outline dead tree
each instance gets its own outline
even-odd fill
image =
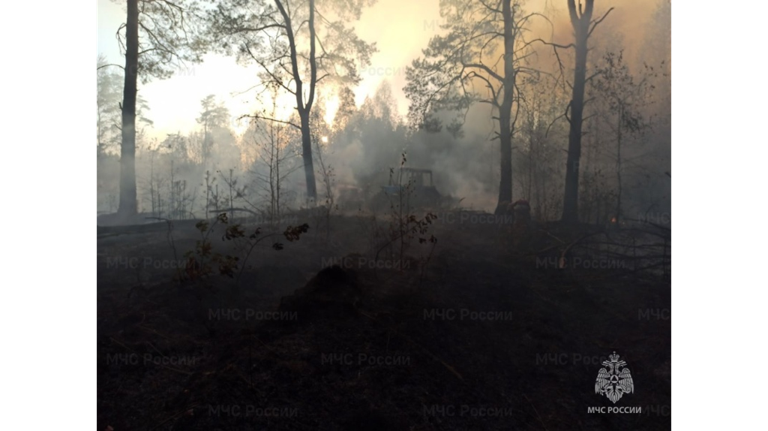
[[[563,45],[552,43],[544,43],[553,47],[559,60],[557,49],[573,49],[575,53],[575,66],[571,100],[566,108],[565,116],[569,124],[569,134],[568,151],[565,180],[562,221],[568,223],[578,223],[579,166],[581,155],[581,146],[583,115],[585,101],[584,96],[586,84],[596,75],[586,76],[588,49],[588,41],[595,29],[608,15],[614,8],[610,8],[599,20],[592,21],[594,5],[594,0],[586,0],[586,8],[579,1],[578,10],[574,0],[568,0],[568,7],[570,20],[574,30],[574,43]]]

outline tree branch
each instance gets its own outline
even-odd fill
[[[303,102],[303,93],[302,95],[303,84],[299,73],[297,51],[291,24],[291,19],[288,13],[284,7],[281,0],[274,0],[284,21],[286,28],[286,34],[289,42],[292,70],[292,74],[296,82],[296,92],[294,93],[297,101],[297,109],[300,114],[306,110],[306,107]]]
[[[487,66],[483,64],[474,63],[470,63],[466,64],[463,63],[462,66],[466,68],[471,67],[478,68],[486,72],[491,76],[498,80],[503,82],[505,80],[499,74],[495,72]]]
[[[600,24],[608,15],[614,8],[612,6],[601,18],[597,20],[592,24],[592,28],[589,31],[587,37],[591,36],[592,32],[594,31],[598,24]]]
[[[310,81],[309,83],[310,87],[308,99],[306,105],[306,109],[310,110],[314,101],[315,90],[317,79],[316,47],[315,11],[315,0],[309,0],[309,19],[310,43],[310,58],[309,62],[310,70]]]
[[[556,48],[567,49],[571,48],[575,48],[575,44],[571,43],[567,45],[563,45],[551,42],[544,41],[543,39],[539,38],[532,40],[528,43],[531,44],[538,41],[546,45],[555,47]]]
[[[269,75],[273,82],[290,93],[295,95],[295,92],[288,87],[283,83],[281,79],[275,75],[269,69],[263,62],[254,56],[247,44],[243,44],[246,51],[255,62],[261,66],[265,73]]]
[[[255,120],[265,120],[282,124],[285,124],[293,127],[301,131],[301,127],[293,122],[280,120],[269,117],[258,115],[249,115],[241,115],[238,120],[245,118],[249,118]]]
[[[99,70],[106,67],[111,66],[115,66],[120,68],[124,70],[124,66],[122,66],[118,64],[104,64],[100,66],[97,66],[97,70]]]
[[[604,72],[600,71],[598,71],[589,77],[585,79],[585,83],[589,82],[592,79],[602,74]]]

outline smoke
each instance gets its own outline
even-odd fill
[[[314,121],[317,138],[326,137],[328,142],[322,148],[324,161],[333,168],[333,181],[337,188],[353,186],[373,193],[388,182],[390,168],[400,165],[405,154],[406,166],[433,170],[434,184],[441,194],[463,199],[460,206],[491,211],[497,203],[499,180],[499,141],[494,139],[495,125],[488,105],[474,105],[465,114],[461,135],[455,136],[445,130],[435,133],[411,131],[403,121],[408,102],[404,96],[405,68],[439,29],[438,0],[415,3],[391,0],[365,12],[357,29],[363,39],[377,40],[380,51],[372,57],[372,66],[361,71],[363,82],[354,90],[353,106],[343,107],[337,89],[324,89],[314,108],[316,116],[331,123]],[[240,188],[247,185],[238,205],[264,206],[264,163],[256,149],[260,142],[253,125],[244,131],[233,119],[245,113],[242,106],[229,105],[233,121],[212,131],[213,146],[208,157],[201,157],[200,143],[205,140],[198,126],[179,132],[179,140],[167,139],[168,133],[149,134],[140,144],[137,171],[142,210],[151,211],[154,192],[169,206],[172,194],[180,200],[172,182],[185,181],[184,197],[200,216],[208,187],[203,183],[206,171],[217,177],[220,195],[230,168],[234,170]],[[551,47],[537,43],[529,67],[543,72],[540,79],[528,87],[521,85],[527,97],[537,97],[542,106],[534,113],[530,106],[520,110],[513,139],[513,196],[530,200],[541,218],[557,218],[561,198],[567,141],[567,122],[562,116],[570,96],[562,79],[571,80],[573,60],[568,50],[559,50],[562,69]],[[644,64],[658,65],[669,59],[669,3],[601,1],[596,4],[594,18],[599,19],[610,7],[615,7],[591,37],[590,68],[598,67],[604,53],[622,51],[633,74],[641,72]],[[669,76],[655,79],[653,101],[643,112],[653,123],[652,130],[627,142],[623,153],[625,198],[633,214],[650,205],[668,205],[669,179],[664,173],[670,170]],[[595,118],[584,139],[582,187],[600,188],[600,193],[585,188],[581,195],[608,201],[615,188],[616,153],[611,149],[614,132]],[[525,11],[543,13],[549,18],[533,17],[526,38],[566,44],[572,42],[572,29],[565,2],[542,1],[527,1]],[[286,176],[283,185],[287,197],[283,204],[295,207],[302,206],[305,185],[297,133],[287,125],[284,146]],[[104,177],[105,191],[100,190],[99,207],[106,212],[118,191],[115,182]],[[100,166],[100,180],[115,168],[115,160]],[[386,16],[396,15],[397,31],[388,31]],[[411,8],[421,11],[417,18],[403,18],[402,11]],[[227,103],[232,97],[220,94],[219,99]],[[318,173],[318,191],[323,179]],[[325,112],[326,105],[336,112]],[[206,76],[201,65],[200,76]]]

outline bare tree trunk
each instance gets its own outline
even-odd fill
[[[297,107],[301,122],[302,144],[303,159],[307,186],[307,198],[315,205],[317,196],[312,154],[310,120],[311,109],[314,101],[315,89],[317,81],[316,41],[315,20],[315,0],[308,0],[309,16],[307,22],[309,33],[310,51],[308,60],[310,71],[310,75],[308,84],[309,92],[305,103],[303,92],[303,82],[300,75],[298,60],[299,55],[297,49],[290,17],[281,0],[274,0],[284,21],[289,44],[292,73],[296,88],[295,94]]]
[[[531,122],[531,125],[529,137],[528,160],[528,174],[527,193],[524,199],[531,200],[532,193],[533,171],[533,162],[534,140],[534,134],[536,130],[535,122],[532,117]],[[533,115],[530,116],[533,117]]]
[[[105,132],[103,128],[102,127],[102,121],[101,110],[97,108],[97,144],[100,148],[104,140],[102,139]]]
[[[569,106],[571,115],[568,119],[570,124],[568,153],[566,171],[564,199],[562,221],[568,223],[574,223],[578,222],[579,167],[581,154],[581,144],[585,88],[586,82],[586,69],[588,49],[588,40],[590,35],[595,28],[610,12],[612,8],[601,18],[592,24],[591,20],[594,6],[594,0],[586,0],[586,8],[582,11],[582,4],[579,2],[578,11],[574,0],[568,0],[568,6],[570,18],[574,30],[575,42],[575,64],[574,81],[572,89],[572,98]]]
[[[155,182],[154,167],[154,151],[150,155],[150,195],[151,215],[154,217],[159,217],[156,211],[155,188],[157,187]]]
[[[588,135],[589,137],[586,150],[585,163],[583,163],[583,171],[590,173],[590,185],[587,187],[591,187],[588,192],[588,198],[586,202],[586,210],[582,212],[587,222],[592,222],[596,220],[593,216],[596,198],[597,183],[595,174],[593,169],[589,170],[592,166],[592,162],[596,159],[595,155],[599,142],[598,137],[600,136],[599,125],[594,122],[589,123]],[[585,192],[587,192],[588,188],[585,188]]]
[[[276,148],[274,128],[275,124],[270,124],[270,135],[269,148],[270,152],[269,161],[269,182],[270,198],[269,221],[272,226],[278,226],[276,215],[275,177],[276,161],[275,152]]]
[[[120,168],[120,201],[118,211],[122,218],[137,215],[137,197],[135,167],[136,133],[135,123],[136,117],[137,76],[138,68],[138,21],[139,17],[138,0],[127,0],[127,7],[125,80],[124,84],[122,110],[122,133]]]
[[[233,170],[231,167],[229,170],[229,184],[230,203],[229,201],[230,209],[230,220],[234,220],[234,215],[233,188]]]
[[[622,184],[622,157],[621,153],[622,145],[622,126],[624,111],[624,106],[620,104],[618,118],[617,141],[617,203],[615,216],[616,220],[616,224],[618,227],[621,216]]]
[[[571,115],[568,119],[570,124],[569,139],[563,206],[563,212],[561,220],[566,223],[577,223],[579,219],[578,208],[579,182],[579,169],[581,153],[581,145],[585,87],[587,82],[586,69],[588,50],[588,39],[598,24],[604,20],[613,8],[609,9],[602,17],[593,23],[591,19],[593,14],[594,0],[586,0],[586,8],[582,10],[581,1],[578,7],[578,11],[574,0],[568,0],[569,15],[574,31],[575,64],[574,81],[572,88],[572,98],[569,106]]]
[[[586,0],[586,10],[582,13],[580,3],[578,13],[576,9],[575,0],[568,0],[569,13],[575,36],[575,49],[576,53],[574,79],[570,109],[571,114],[570,119],[569,139],[562,221],[569,223],[578,222],[578,205],[579,167],[581,152],[582,123],[583,117],[584,95],[586,80],[586,66],[588,49],[587,45],[589,33],[589,26],[593,10],[594,0]]]
[[[301,122],[302,144],[302,156],[304,164],[305,175],[307,186],[307,199],[312,201],[313,205],[316,204],[317,197],[316,184],[312,153],[311,140],[311,133],[309,115],[308,109],[305,114],[300,115]]]
[[[510,0],[504,0],[502,10],[504,21],[504,39],[505,51],[504,60],[505,64],[504,87],[503,99],[499,111],[500,165],[500,181],[498,201],[495,213],[502,214],[507,209],[502,207],[504,202],[512,202],[513,189],[512,162],[512,119],[511,115],[513,102],[513,93],[515,86],[515,68],[514,61],[515,39],[515,23]]]
[[[174,172],[174,160],[171,160],[170,173],[170,200],[169,215],[169,219],[174,219],[177,207],[176,203],[177,199],[175,191]]]
[[[501,166],[501,176],[499,190],[498,203],[495,213],[500,214],[507,210],[502,207],[505,202],[512,203],[512,166],[511,162],[512,152],[511,143],[510,122],[509,117],[511,110],[511,106],[505,108],[502,104],[500,124],[500,144]]]
[[[280,134],[281,130],[278,128],[278,137],[276,142],[275,153],[275,184],[273,189],[274,197],[274,209],[276,224],[279,228],[281,222],[280,207],[281,184],[280,167],[281,160],[280,153]]]

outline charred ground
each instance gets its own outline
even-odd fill
[[[388,221],[361,215],[333,216],[324,221],[298,213],[296,220],[309,223],[310,229],[296,241],[286,241],[280,230],[253,250],[239,279],[213,273],[194,281],[179,275],[201,235],[194,221],[126,227],[98,228],[98,429],[305,430],[478,430],[669,429],[671,333],[670,324],[669,229],[645,223],[621,227],[535,225],[525,246],[521,246],[506,223],[472,223],[482,219],[441,213],[401,251],[398,243],[380,246]],[[626,360],[637,389],[614,404],[595,392],[595,379],[603,361],[614,351]],[[225,255],[235,255],[224,225],[212,229],[211,246]],[[591,406],[642,407],[640,414],[587,414]],[[244,232],[255,231],[256,225],[243,223]],[[284,249],[275,251],[273,244],[279,241]],[[420,243],[419,237],[438,239]]]

